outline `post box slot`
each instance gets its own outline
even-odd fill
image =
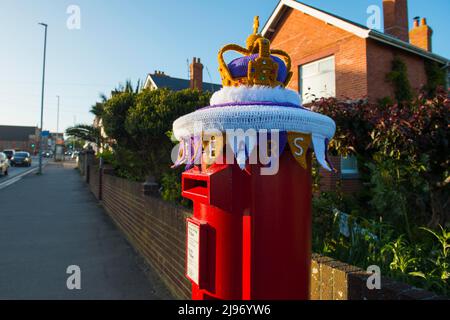
[[[184,188],[183,192],[186,194],[189,194],[206,198],[208,197],[208,182],[204,180],[200,180],[189,178],[185,178],[184,181]]]

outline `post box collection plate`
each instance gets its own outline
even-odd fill
[[[204,271],[203,264],[205,263],[205,259],[204,255],[206,243],[205,234],[206,228],[206,224],[194,219],[188,218],[186,226],[186,248],[186,276],[194,283],[200,287],[202,286],[204,281],[202,281],[203,276],[201,271]]]
[[[187,227],[187,277],[191,279],[194,283],[199,284],[200,248],[200,226],[189,221],[188,220]]]

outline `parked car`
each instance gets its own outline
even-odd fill
[[[0,152],[0,174],[3,175],[8,175],[9,161],[7,156],[4,152]]]
[[[30,154],[27,152],[16,152],[10,161],[12,166],[26,166],[30,167],[32,163],[32,160]]]
[[[72,153],[71,158],[72,159],[76,159],[79,155],[79,153],[80,152],[76,151]]]
[[[42,154],[43,157],[48,158],[52,157],[53,153],[52,151],[43,151]]]
[[[15,150],[13,149],[7,149],[3,151],[4,155],[5,153],[9,161],[14,155],[15,153]]]

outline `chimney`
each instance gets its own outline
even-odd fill
[[[414,24],[413,28],[409,33],[410,39],[410,43],[418,47],[430,52],[432,51],[432,38],[433,30],[427,24],[426,18],[419,19],[421,18],[417,16],[414,20]]]
[[[384,24],[384,32],[406,42],[409,42],[409,36],[408,29],[409,31],[408,18],[408,9],[407,0],[383,0]]]
[[[190,65],[190,88],[193,89],[197,89],[202,92],[203,74],[203,66],[199,58],[193,57],[193,61]]]
[[[166,76],[168,77],[168,75],[166,75],[164,71],[156,70],[155,69],[154,75],[157,76]]]

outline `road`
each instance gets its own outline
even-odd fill
[[[13,184],[0,190],[0,299],[168,299],[172,298],[160,280],[135,252],[91,193],[71,163],[55,163],[51,162],[46,165],[43,175],[30,174]],[[69,289],[67,285],[68,278],[72,275],[67,273],[68,266],[78,266],[81,272],[79,277],[81,289]]]
[[[0,190],[9,186],[13,184],[28,174],[34,172],[36,172],[38,167],[38,157],[33,156],[32,159],[32,166],[30,167],[13,167],[11,166],[8,171],[8,176],[4,176],[0,175]],[[48,159],[44,158],[43,161],[43,165],[47,164],[48,160]]]

